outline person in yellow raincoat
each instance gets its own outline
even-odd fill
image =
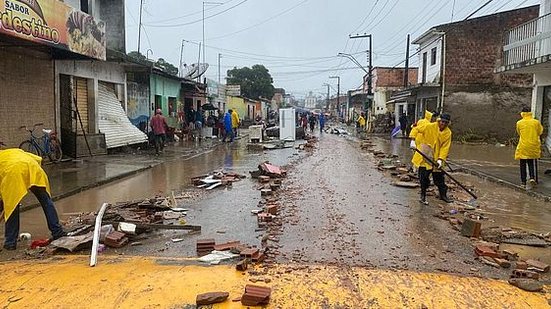
[[[436,111],[433,113],[429,111],[425,111],[425,117],[419,120],[416,124],[412,125],[412,129],[409,136],[411,140],[410,147],[412,149],[418,148],[419,150],[424,141],[423,134],[419,134],[418,127],[433,122],[435,122],[439,115]],[[411,161],[416,171],[423,162],[423,157],[418,153],[414,151],[413,157]]]
[[[517,122],[516,126],[516,130],[520,137],[515,153],[515,160],[520,160],[520,174],[522,186],[526,187],[527,175],[527,166],[530,178],[529,181],[532,187],[537,184],[535,166],[535,161],[541,157],[541,142],[540,137],[543,132],[543,127],[537,119],[534,119],[529,107],[523,107],[521,114],[522,119]]]
[[[233,109],[231,116],[233,133],[234,133],[234,137],[237,137],[238,133],[238,128],[240,124],[240,120],[239,115],[235,109]]]
[[[366,125],[366,121],[365,114],[362,112],[359,117],[357,121],[358,127],[358,133],[361,132],[365,131]]]
[[[49,182],[46,174],[40,165],[43,158],[19,149],[8,149],[4,150],[0,150],[0,203],[3,207],[5,222],[5,239],[4,248],[8,250],[15,250],[19,232],[19,204],[25,195],[30,191],[34,194],[40,203],[45,214],[48,226],[53,238],[56,239],[66,235],[59,221],[55,207],[51,198]]]
[[[417,126],[417,134],[422,134],[421,146],[417,148],[436,163],[435,167],[427,160],[423,158],[419,165],[419,177],[421,188],[421,193],[420,202],[425,205],[428,205],[426,197],[427,190],[430,185],[430,176],[432,173],[434,184],[438,187],[440,199],[447,203],[453,202],[447,197],[448,188],[445,182],[445,176],[442,170],[447,159],[451,147],[452,139],[452,131],[448,128],[451,118],[449,114],[442,114],[436,123],[425,122]]]

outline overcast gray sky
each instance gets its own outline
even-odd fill
[[[336,80],[329,80],[330,75],[341,75],[341,92],[361,86],[363,72],[349,61],[335,56],[340,52],[352,53],[365,66],[368,40],[348,40],[349,34],[368,32],[374,35],[374,66],[394,66],[405,58],[406,34],[411,33],[413,39],[435,25],[452,21],[461,20],[488,0],[276,0],[218,0],[221,5],[205,4],[206,59],[210,66],[206,77],[218,80],[218,53],[222,54],[222,81],[229,68],[264,64],[274,77],[274,86],[284,88],[298,98],[303,97],[309,90],[319,94],[326,91],[322,84],[328,82],[336,86]],[[198,58],[198,43],[202,41],[202,15],[203,1],[193,0],[144,0],[142,41],[141,50],[144,55],[149,48],[153,51],[153,58],[163,58],[177,66],[180,58],[180,48],[182,40],[186,40],[184,47],[184,63],[195,63]],[[126,0],[127,51],[137,50],[138,26],[140,0]],[[538,4],[540,0],[495,0],[476,16]],[[412,65],[418,65],[416,56],[412,61]],[[415,51],[416,46],[412,46],[410,50]]]

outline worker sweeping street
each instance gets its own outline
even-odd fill
[[[452,133],[448,126],[451,119],[450,115],[446,114],[442,114],[437,122],[432,123],[426,122],[417,125],[417,134],[422,134],[419,149],[416,144],[412,141],[411,148],[419,151],[428,158],[433,158],[433,160],[428,160],[423,157],[419,165],[419,179],[421,187],[421,191],[420,202],[425,205],[428,205],[427,198],[427,190],[430,185],[430,176],[432,173],[434,184],[438,187],[440,199],[447,203],[451,202],[447,195],[448,188],[445,182],[445,177],[442,170],[447,159],[451,145]]]
[[[522,110],[521,115],[522,119],[517,122],[516,126],[516,130],[520,138],[515,153],[515,160],[520,160],[520,169],[521,185],[526,188],[527,178],[527,168],[528,166],[529,182],[532,188],[537,184],[537,169],[536,160],[541,158],[541,142],[540,137],[543,132],[543,127],[539,121],[533,118],[530,108],[526,106]]]
[[[45,215],[48,227],[54,240],[66,235],[59,221],[57,212],[51,198],[49,182],[47,175],[40,165],[43,158],[19,149],[7,149],[5,150],[0,150],[0,203],[3,207],[4,217],[6,221],[5,228],[5,236],[4,249],[11,250],[15,250],[19,233],[19,209],[20,203],[29,190],[34,194],[41,205]]]
[[[436,111],[433,113],[429,111],[425,111],[425,117],[417,121],[417,123],[413,124],[409,137],[412,139],[410,145],[412,149],[420,149],[424,141],[423,134],[419,134],[418,127],[434,122],[435,122],[439,115]],[[423,161],[423,157],[418,152],[414,152],[412,160],[414,171],[418,171],[419,168]]]

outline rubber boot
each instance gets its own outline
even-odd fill
[[[422,190],[421,192],[420,199],[420,203],[424,205],[428,205],[428,202],[426,198],[426,191]]]

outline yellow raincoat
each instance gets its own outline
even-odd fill
[[[366,124],[366,119],[362,116],[361,115],[358,119],[358,123],[361,128],[365,128]]]
[[[237,114],[236,110],[233,110],[232,113],[231,117],[232,121],[232,128],[234,128],[234,129],[239,127],[239,123],[240,123],[238,112]]]
[[[448,126],[441,132],[437,122],[432,123],[428,122],[417,126],[418,133],[423,135],[420,147],[417,148],[435,162],[440,159],[446,162],[450,150],[452,139],[452,133]],[[419,166],[424,167],[428,170],[433,170],[433,165],[423,158]]]
[[[423,143],[424,137],[423,139],[423,134],[419,134],[418,127],[427,124],[431,123],[432,113],[428,111],[425,111],[425,118],[419,120],[416,124],[412,126],[412,129],[409,136],[412,139],[414,139],[417,147],[419,150]],[[420,168],[418,167],[424,162],[423,158],[419,153],[415,152],[411,161],[416,168]]]
[[[526,159],[539,159],[541,156],[541,142],[540,137],[543,132],[543,127],[538,120],[533,118],[532,112],[522,112],[521,115],[523,119],[519,120],[516,125],[516,130],[520,137],[519,143],[517,146],[515,154],[515,160]]]
[[[0,198],[3,203],[5,220],[7,220],[27,193],[29,188],[34,186],[39,187],[44,187],[51,196],[49,182],[46,174],[40,165],[43,158],[19,149],[7,149],[5,150],[0,150]]]

